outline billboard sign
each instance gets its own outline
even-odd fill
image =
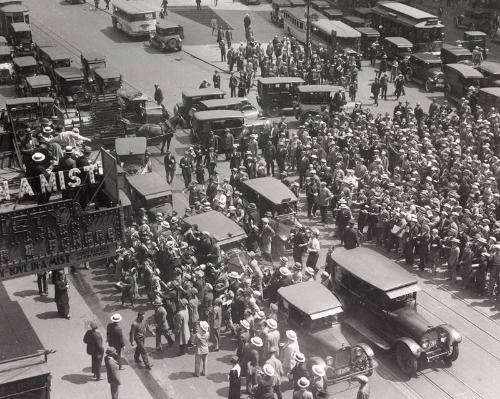
[[[120,207],[107,208],[94,211],[82,211],[79,205],[71,200],[66,200],[0,214],[0,281],[29,274],[51,270],[108,257],[114,256],[118,243],[123,238],[123,218]]]
[[[118,175],[117,164],[116,158],[112,156],[110,152],[102,148],[101,149],[101,153],[102,167],[104,176],[102,189],[109,199],[115,203],[119,203]]]

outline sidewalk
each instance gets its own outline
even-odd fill
[[[76,289],[70,285],[70,320],[62,319],[58,317],[53,299],[53,286],[49,286],[49,297],[39,297],[36,287],[36,276],[27,277],[10,280],[3,283],[10,299],[19,303],[39,338],[44,348],[57,351],[49,356],[48,365],[52,375],[52,398],[57,399],[69,398],[74,399],[109,399],[110,395],[109,385],[106,379],[106,373],[104,363],[102,367],[102,375],[104,379],[98,382],[94,381],[90,369],[90,356],[86,354],[86,348],[82,341],[89,321],[96,321],[100,326],[100,330],[105,341],[105,326],[101,325]],[[153,398],[132,368],[126,365],[124,370],[120,372],[122,384],[120,390],[120,399]]]

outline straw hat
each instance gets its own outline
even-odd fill
[[[116,313],[114,314],[110,317],[110,320],[113,322],[120,322],[122,320],[122,316],[118,313]]]
[[[256,346],[257,347],[261,347],[263,346],[263,342],[261,338],[259,337],[252,337],[250,341],[252,345]]]
[[[316,375],[320,377],[326,376],[325,375],[326,373],[324,367],[323,367],[320,365],[316,364],[312,366],[312,372]]]
[[[274,367],[270,364],[266,364],[263,366],[263,370],[264,374],[270,377],[273,377],[275,373]]]
[[[310,384],[309,380],[305,377],[301,377],[298,381],[297,383],[300,388],[302,389],[306,389]]]
[[[248,321],[245,319],[241,321],[240,324],[244,329],[248,330],[250,329],[250,325]]]
[[[299,363],[301,363],[305,361],[305,355],[303,353],[299,352],[298,352],[294,354],[294,360]]]
[[[291,330],[287,330],[285,334],[288,339],[292,341],[296,341],[297,340],[297,336],[295,332],[296,331]]]
[[[36,162],[41,162],[45,160],[45,155],[39,152],[37,152],[32,155],[32,160]]]
[[[276,330],[278,326],[276,320],[272,319],[267,319],[266,321],[266,325],[272,330]]]

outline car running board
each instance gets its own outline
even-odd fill
[[[361,322],[357,320],[350,318],[346,318],[342,321],[354,329],[375,345],[385,350],[390,350],[391,346],[388,342],[368,328]]]

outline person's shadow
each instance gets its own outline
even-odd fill
[[[88,383],[89,381],[93,380],[92,376],[85,375],[81,374],[69,374],[62,376],[62,380],[70,382],[70,383],[79,385]]]

